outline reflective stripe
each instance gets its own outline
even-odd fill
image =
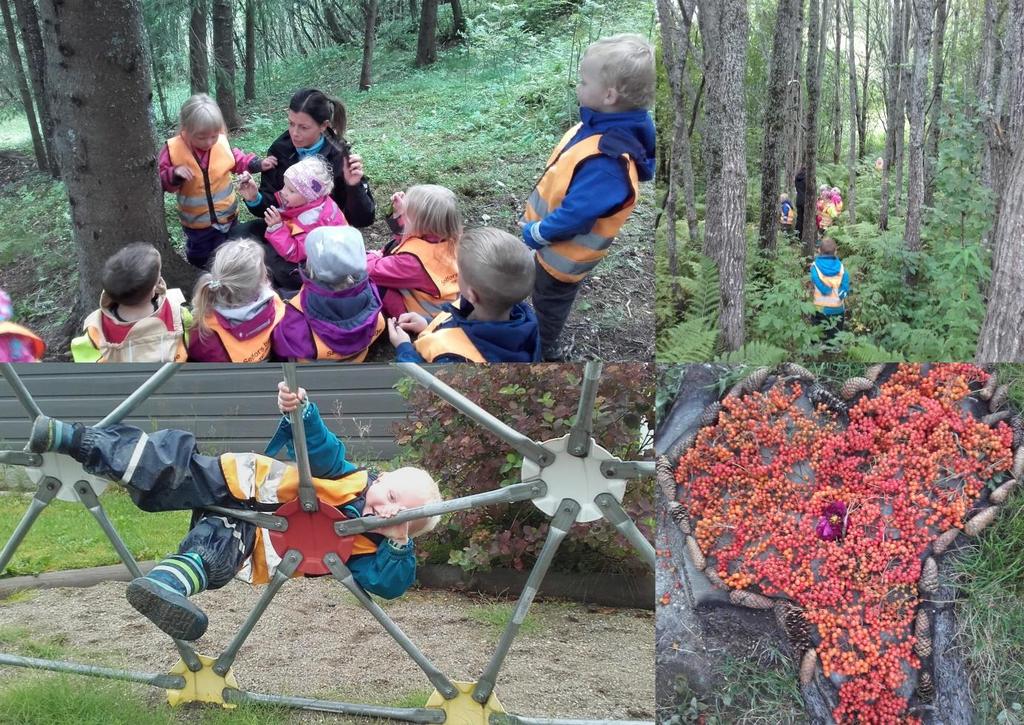
[[[133,451],[128,464],[122,478],[123,483],[130,483],[132,477],[140,459],[143,454],[145,446],[148,441],[148,435],[143,432]]]
[[[585,273],[593,269],[600,261],[602,257],[587,261],[575,261],[558,253],[554,247],[544,247],[536,252],[545,263],[559,272],[568,275],[577,275]]]
[[[550,208],[548,204],[540,194],[537,188],[535,188],[526,202],[536,213],[540,217],[544,217],[548,215],[550,211]]]
[[[204,196],[200,197],[194,196],[187,196],[179,193],[178,198],[179,203],[185,204],[191,206],[207,206],[207,198]],[[210,195],[214,202],[220,201],[229,197],[235,192],[231,186]]]
[[[570,240],[571,242],[596,251],[601,251],[606,249],[614,242],[614,237],[607,237],[593,232],[589,232],[575,237]]]
[[[410,311],[423,313],[433,319],[443,311],[442,306],[435,304],[425,297],[417,297],[411,290],[405,289],[400,289],[406,308]]]

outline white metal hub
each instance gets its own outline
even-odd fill
[[[65,501],[78,502],[78,497],[74,490],[74,484],[81,480],[88,481],[97,496],[103,492],[110,482],[88,473],[83,469],[82,465],[67,455],[51,452],[41,454],[43,459],[43,465],[37,468],[27,467],[26,472],[32,482],[38,484],[44,476],[49,476],[61,481],[61,488],[56,495],[57,499]]]
[[[578,502],[581,507],[575,522],[585,523],[603,518],[601,509],[593,500],[601,493],[610,493],[621,504],[625,491],[627,479],[606,478],[600,469],[602,461],[621,461],[591,439],[588,456],[581,458],[567,453],[568,435],[563,437],[539,443],[541,447],[554,454],[554,463],[543,468],[530,459],[524,459],[521,474],[523,482],[540,477],[547,486],[547,494],[542,498],[530,499],[539,509],[550,516],[554,516],[560,502],[567,498]]]

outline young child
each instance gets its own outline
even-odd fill
[[[296,290],[301,284],[297,266],[306,259],[305,244],[307,234],[318,227],[347,225],[346,219],[330,194],[334,185],[333,170],[322,156],[309,156],[286,169],[283,175],[284,185],[275,197],[280,208],[272,206],[267,209],[264,216],[267,227],[265,238],[272,250],[267,250],[268,264],[274,278],[274,285],[280,289]],[[239,185],[244,198],[254,198],[259,191],[250,176]]]
[[[824,337],[825,341],[830,341],[835,334],[843,329],[845,308],[845,300],[849,292],[849,276],[840,259],[836,256],[837,246],[834,238],[826,237],[820,243],[819,253],[810,267],[810,278],[813,285],[813,300],[817,308],[816,321],[825,326]]]
[[[179,111],[180,130],[178,135],[166,142],[158,157],[159,175],[164,192],[176,192],[180,219],[186,239],[186,257],[191,264],[206,269],[216,248],[226,241],[228,233],[237,221],[237,204],[231,174],[266,171],[276,166],[277,160],[273,155],[261,160],[256,154],[247,154],[231,147],[225,134],[226,130],[221,112],[215,101],[206,94],[196,94],[188,99]]]
[[[73,457],[90,473],[116,481],[125,486],[138,507],[149,512],[194,509],[191,528],[175,554],[163,560],[144,577],[133,579],[125,593],[130,604],[165,632],[176,639],[195,640],[207,629],[207,615],[188,598],[204,590],[221,588],[236,576],[253,584],[269,583],[284,553],[274,549],[269,531],[242,520],[202,511],[205,506],[215,505],[236,509],[266,511],[298,497],[298,467],[269,458],[287,442],[292,455],[290,422],[283,419],[264,456],[255,453],[206,456],[197,452],[195,436],[185,431],[163,430],[150,433],[122,424],[95,429],[40,416],[34,423],[28,449],[37,452],[56,451]],[[438,501],[442,498],[432,477],[418,468],[404,468],[374,476],[346,460],[344,444],[325,426],[314,404],[303,401],[303,419],[314,486],[321,503],[336,507],[349,518],[371,515],[390,517],[403,510]],[[352,555],[346,564],[361,587],[386,599],[400,596],[415,579],[415,553],[411,538],[434,529],[438,516],[387,527],[355,537]],[[282,383],[279,389],[279,407],[283,413],[299,405],[299,398]]]
[[[366,252],[361,233],[352,226],[338,227],[319,227],[308,234],[305,244],[307,257],[300,292],[288,301],[284,318],[272,332],[272,344],[275,355],[283,359],[297,359],[303,361],[318,359],[363,362],[371,345],[384,331],[385,325],[380,298],[367,276],[366,265]]]
[[[76,362],[181,362],[186,361],[189,332],[193,322],[191,313],[184,305],[185,299],[180,289],[168,289],[161,275],[162,259],[157,249],[152,244],[137,242],[122,248],[105,262],[101,276],[103,288],[98,309],[92,312],[83,323],[85,334],[73,339],[71,345],[72,358]]]
[[[558,340],[582,280],[592,271],[604,256],[637,202],[638,182],[653,179],[655,152],[655,127],[648,111],[654,100],[655,77],[653,48],[643,37],[635,34],[623,34],[601,39],[588,47],[581,61],[576,92],[582,122],[568,131],[553,152],[542,176],[530,196],[521,223],[524,242],[537,252],[537,269],[533,300],[539,321],[544,360],[562,360]]]
[[[392,197],[394,213],[387,221],[396,234],[394,239],[380,252],[368,252],[367,263],[370,280],[380,289],[386,317],[397,317],[406,312],[416,313],[429,320],[440,313],[446,303],[454,302],[458,295],[458,275],[455,257],[455,247],[463,231],[462,215],[454,192],[439,185],[416,185],[403,192],[396,192]]]
[[[837,218],[841,215],[844,208],[843,201],[839,187],[832,187],[830,191],[830,200],[835,210],[835,218]]]
[[[259,362],[269,358],[271,351],[271,333],[285,315],[285,304],[271,286],[265,265],[262,246],[254,240],[242,239],[229,241],[217,250],[209,273],[203,274],[197,282],[193,297],[193,309],[197,324],[188,344],[188,360],[200,362]]]
[[[819,236],[822,236],[826,230],[832,226],[839,213],[833,198],[832,189],[826,185],[822,185],[819,190],[819,194],[816,206],[817,213],[816,220]]]
[[[13,305],[9,296],[4,290],[0,289],[0,362],[7,363],[39,362],[45,353],[45,344],[43,340],[30,330],[11,321],[13,317]]]
[[[796,210],[794,206],[791,202],[788,194],[784,193],[780,195],[780,223],[783,233],[788,234],[792,233],[796,217]]]
[[[388,322],[389,338],[396,349],[398,362],[535,362],[540,360],[540,339],[536,316],[525,300],[534,285],[535,266],[532,254],[515,236],[494,228],[480,228],[467,231],[457,246],[460,298],[430,322],[416,313],[406,313]],[[419,333],[416,342],[411,344],[410,333]]]

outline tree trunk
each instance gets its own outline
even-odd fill
[[[775,252],[779,222],[779,205],[778,200],[780,192],[779,174],[784,150],[784,127],[786,119],[787,104],[783,102],[787,97],[794,73],[794,60],[793,45],[799,45],[799,35],[792,32],[796,17],[796,7],[800,0],[779,0],[774,31],[764,118],[764,135],[761,170],[761,199],[759,233],[759,241],[761,248],[771,253]]]
[[[22,33],[22,38],[25,48],[32,85],[33,95],[42,127],[42,139],[48,163],[49,172],[55,180],[61,177],[53,142],[54,124],[46,89],[46,82],[44,69],[45,59],[37,12],[33,0],[15,0],[15,7]]]
[[[896,134],[895,161],[896,176],[895,180],[897,208],[901,206],[904,186],[903,181],[905,150],[905,135],[904,130],[909,111],[908,104],[909,90],[911,78],[911,70],[909,60],[909,35],[910,21],[913,13],[912,6],[914,0],[904,0],[904,24],[901,45],[902,55],[900,63],[902,70],[897,103],[898,110]]]
[[[49,163],[40,133],[35,110],[22,63],[8,0],[0,0],[0,8],[2,12],[8,43],[9,54],[29,128],[37,166],[40,171],[46,173],[50,172]]]
[[[796,25],[791,31],[793,35],[791,45],[792,56],[790,62],[793,69],[793,79],[787,86],[786,103],[787,107],[786,134],[786,167],[784,176],[787,189],[791,189],[794,182],[796,171],[800,164],[802,105],[803,93],[801,67],[803,42],[801,42],[803,27],[803,0],[796,2]]]
[[[698,18],[703,41],[707,89],[706,116],[715,122],[706,124],[705,135],[713,148],[713,163],[708,167],[707,204],[704,247],[718,266],[721,301],[719,319],[721,341],[727,350],[737,350],[744,345],[744,288],[746,255],[745,232],[746,206],[746,107],[744,85],[749,24],[745,0],[698,0]]]
[[[871,8],[871,0],[866,0],[864,32],[865,40],[865,56],[863,80],[858,119],[858,131],[859,145],[858,158],[863,159],[866,154],[866,126],[867,110],[869,98],[868,93],[868,85],[870,74],[870,63],[872,47],[870,34]]]
[[[855,32],[854,0],[848,0],[846,5],[848,38],[849,90],[850,119],[848,159],[848,187],[846,195],[846,209],[849,214],[851,224],[856,224],[856,174],[858,157],[857,140],[857,124],[855,120],[858,109],[857,86],[857,78],[854,47]]]
[[[982,107],[981,120],[986,139],[983,149],[980,177],[982,186],[992,189],[992,167],[993,151],[996,141],[993,111],[994,99],[996,38],[996,0],[985,0],[982,36],[982,52],[977,83],[979,101]],[[990,237],[986,235],[985,242],[990,241]]]
[[[908,183],[907,214],[904,235],[904,241],[908,250],[917,251],[921,249],[921,222],[924,193],[924,135],[926,86],[934,12],[933,0],[912,0],[915,24],[913,65],[910,86],[908,90],[908,105],[910,121],[910,133],[908,163]]]
[[[822,34],[819,25],[819,14],[820,8],[818,0],[809,0],[808,47],[806,62],[807,108],[803,132],[805,140],[803,166],[805,170],[805,191],[803,202],[803,228],[801,237],[804,254],[808,257],[812,256],[817,238],[816,215],[817,189],[816,172],[818,128],[818,114],[820,90],[819,55],[823,51]]]
[[[929,115],[925,152],[925,189],[924,204],[929,207],[933,205],[935,191],[934,186],[940,136],[940,122],[944,77],[944,45],[948,8],[946,0],[937,0],[935,19],[936,24],[933,35],[931,68],[933,77],[931,99],[929,103]]]
[[[370,89],[372,82],[372,67],[376,33],[376,23],[378,7],[378,0],[362,0],[364,16],[363,51],[359,88],[362,92]]]
[[[215,73],[216,98],[228,129],[238,129],[242,124],[237,109],[235,89],[235,60],[233,44],[233,3],[229,0],[213,0],[213,38]]]
[[[902,33],[902,21],[903,5],[912,0],[897,0],[891,11],[890,39],[885,68],[885,89],[886,131],[884,153],[884,163],[880,191],[879,227],[882,231],[888,230],[890,183],[893,165],[896,161],[896,140],[897,116],[903,111],[898,107],[899,89],[902,76],[900,66],[902,55],[900,48]]]
[[[453,17],[453,36],[457,42],[464,42],[467,35],[467,26],[465,17],[460,0],[449,0],[451,6]]]
[[[438,0],[422,0],[415,65],[420,68],[433,64],[436,60],[436,33]]]
[[[245,62],[244,100],[250,101],[255,99],[256,89],[255,75],[256,63],[256,40],[255,33],[256,15],[255,0],[246,0],[245,7]]]
[[[841,74],[841,0],[836,0],[835,7],[835,49],[834,58],[835,62],[833,108],[833,165],[839,165],[841,156],[841,145],[842,117],[840,100]]]
[[[146,39],[148,50],[148,54],[150,58],[154,89],[156,93],[161,114],[162,121],[165,128],[171,125],[165,96],[161,82],[161,71],[159,63],[157,62],[152,41],[146,29]]]
[[[137,0],[107,0],[103,3],[65,2],[61,0],[42,0],[40,7],[46,62],[47,86],[56,126],[55,143],[69,200],[73,236],[77,249],[80,293],[78,307],[69,313],[74,320],[81,320],[86,311],[94,308],[101,291],[101,270],[107,258],[127,244],[142,239],[155,245],[163,259],[163,275],[171,286],[189,290],[196,273],[169,244],[164,215],[163,195],[158,180],[155,152],[155,135],[150,113],[151,89],[141,10]]]
[[[209,92],[209,74],[207,21],[207,0],[191,0],[190,7],[189,40],[189,54],[190,90],[192,94]]]

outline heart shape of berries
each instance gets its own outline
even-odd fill
[[[809,649],[802,670],[819,662],[823,673],[839,686],[839,701],[833,715],[837,722],[920,722],[908,710],[909,701],[931,686],[930,675],[922,674],[916,695],[912,695],[914,676],[932,647],[918,616],[919,603],[938,587],[935,555],[946,548],[973,511],[986,501],[988,488],[1002,484],[1013,463],[1013,431],[1005,422],[983,421],[970,413],[966,397],[990,379],[986,372],[970,364],[942,364],[929,366],[901,365],[879,387],[859,396],[849,408],[815,386],[812,404],[805,393],[813,384],[796,378],[777,378],[769,389],[725,398],[715,421],[701,429],[674,471],[692,557],[715,584],[730,588],[733,603],[775,608],[781,620],[796,621]]]

